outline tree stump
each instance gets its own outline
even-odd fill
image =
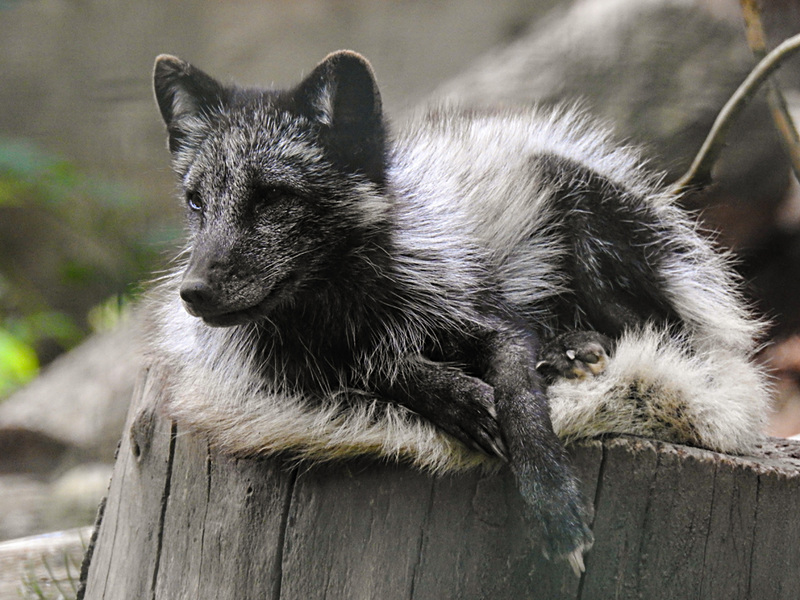
[[[234,459],[212,452],[205,441],[146,409],[165,391],[157,368],[142,372],[128,417],[105,509],[82,572],[86,599],[348,599],[591,599],[793,599],[800,598],[800,453],[799,443],[774,440],[764,446],[760,457],[737,457],[642,439],[616,438],[578,444],[570,450],[587,499],[594,502],[595,547],[586,555],[586,572],[578,579],[565,563],[545,561],[523,523],[517,496],[510,473],[432,477],[405,466],[365,460],[323,465],[293,465],[288,458]]]

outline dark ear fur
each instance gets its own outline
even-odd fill
[[[193,129],[192,117],[198,117],[206,110],[220,105],[224,95],[224,87],[204,72],[173,56],[160,54],[156,59],[154,70],[154,88],[156,100],[163,119],[168,127],[170,151],[177,151],[185,137]]]
[[[293,98],[299,111],[321,126],[322,141],[334,163],[350,171],[362,173],[376,183],[382,184],[384,180],[385,164],[385,129],[380,95],[372,68],[364,57],[352,51],[338,51],[327,56],[294,90]]]

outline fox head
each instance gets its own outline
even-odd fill
[[[167,127],[174,168],[181,179],[191,235],[189,257],[179,292],[189,313],[214,326],[236,325],[266,317],[278,307],[295,302],[304,295],[311,295],[346,277],[349,265],[381,232],[389,201],[384,193],[386,134],[379,93],[370,64],[356,52],[340,51],[327,56],[298,86],[288,90],[247,89],[223,85],[199,69],[175,57],[163,55],[155,59],[154,84],[156,101]]]

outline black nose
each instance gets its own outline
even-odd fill
[[[213,290],[205,280],[192,278],[182,282],[180,290],[180,295],[185,304],[188,311],[195,316],[198,316],[213,306],[215,302]]]

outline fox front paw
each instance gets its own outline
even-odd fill
[[[463,375],[452,383],[454,395],[449,402],[438,405],[439,426],[473,448],[493,456],[507,458],[507,451],[497,419],[493,388],[478,378]]]
[[[594,537],[589,524],[589,514],[577,488],[577,482],[570,478],[553,489],[544,489],[539,491],[534,498],[523,496],[527,503],[525,517],[533,528],[537,528],[541,532],[543,544],[542,548],[544,556],[549,559],[560,559],[568,562],[577,577],[584,571],[583,555],[591,549],[594,542]]]
[[[561,334],[543,345],[540,355],[540,359],[535,368],[550,384],[559,377],[571,379],[584,379],[600,375],[606,368],[613,350],[613,341],[606,336],[596,332],[588,331],[578,331]]]

